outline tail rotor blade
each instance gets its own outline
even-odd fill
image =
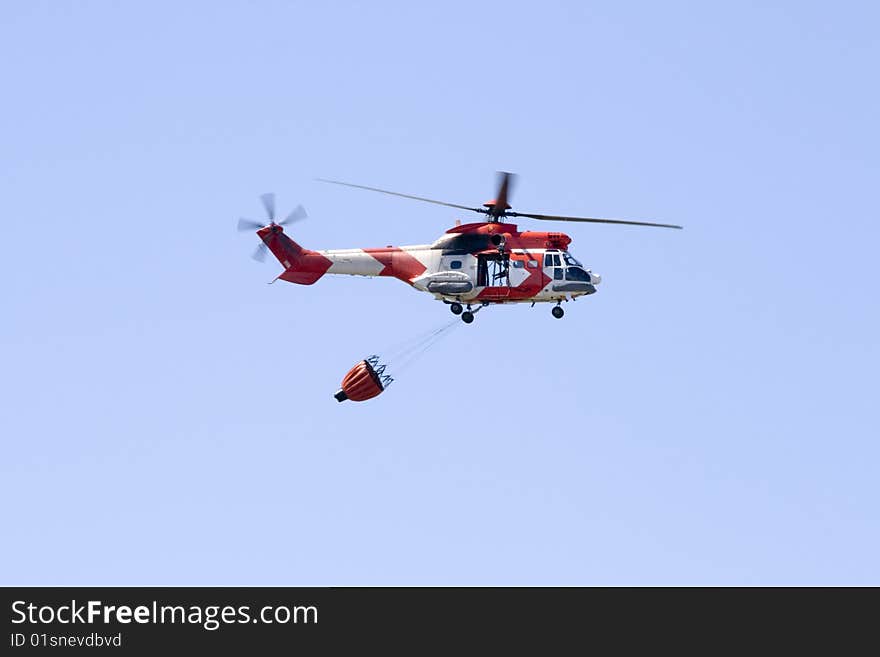
[[[251,257],[255,260],[259,262],[264,262],[268,251],[268,248],[264,242],[261,242],[256,248]]]
[[[308,216],[306,211],[302,205],[298,205],[295,209],[286,216],[283,220],[279,222],[279,225],[286,225],[291,223],[297,221],[304,219]]]
[[[237,230],[242,232],[247,231],[253,231],[258,230],[264,226],[256,221],[250,219],[244,218],[240,218],[237,226]]]
[[[266,211],[270,223],[274,223],[275,217],[275,197],[274,193],[266,193],[260,196],[261,201]]]
[[[276,206],[274,193],[266,193],[260,196],[260,199],[268,217],[270,226],[278,225],[275,221]],[[258,231],[266,225],[244,217],[238,219],[237,227],[239,231]],[[307,214],[304,208],[300,205],[287,215],[281,224],[285,224],[305,218]],[[265,242],[261,241],[250,256],[258,262],[264,262],[269,250]]]

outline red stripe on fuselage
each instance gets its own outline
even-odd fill
[[[511,254],[511,260],[519,260],[523,262],[524,270],[529,274],[527,278],[517,286],[508,288],[488,287],[480,291],[476,298],[480,300],[500,300],[511,301],[529,299],[537,295],[552,279],[543,272],[542,264],[543,252],[535,254]],[[527,265],[530,260],[537,263],[537,267],[531,268]],[[510,290],[504,295],[501,290]]]
[[[408,283],[426,271],[426,266],[406,251],[398,247],[384,248],[362,249],[383,265],[383,269],[379,272],[378,276],[393,276]]]

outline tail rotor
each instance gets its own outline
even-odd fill
[[[284,226],[306,218],[307,213],[303,206],[299,205],[280,221],[275,222],[276,212],[275,193],[265,193],[259,197],[268,217],[268,223],[264,224],[249,218],[239,218],[236,229],[241,232],[258,232],[264,228],[276,226]],[[251,256],[255,260],[261,262],[265,260],[268,248],[261,236],[261,241]]]

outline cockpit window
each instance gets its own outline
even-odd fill
[[[585,270],[579,267],[568,267],[566,270],[566,280],[573,281],[586,282],[590,282],[591,280],[589,276]]]
[[[562,265],[560,256],[558,252],[545,252],[544,261],[544,267],[558,266],[557,267]]]
[[[567,252],[562,255],[563,256],[567,265],[574,266],[582,266],[582,264],[575,258]]]

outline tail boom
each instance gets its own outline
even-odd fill
[[[397,278],[409,284],[426,271],[431,252],[429,246],[401,247],[390,247],[374,249],[347,249],[316,251],[305,249],[288,237],[280,226],[272,225],[259,229],[258,234],[286,270],[277,278],[296,284],[311,285],[326,274],[369,276],[388,276]]]

